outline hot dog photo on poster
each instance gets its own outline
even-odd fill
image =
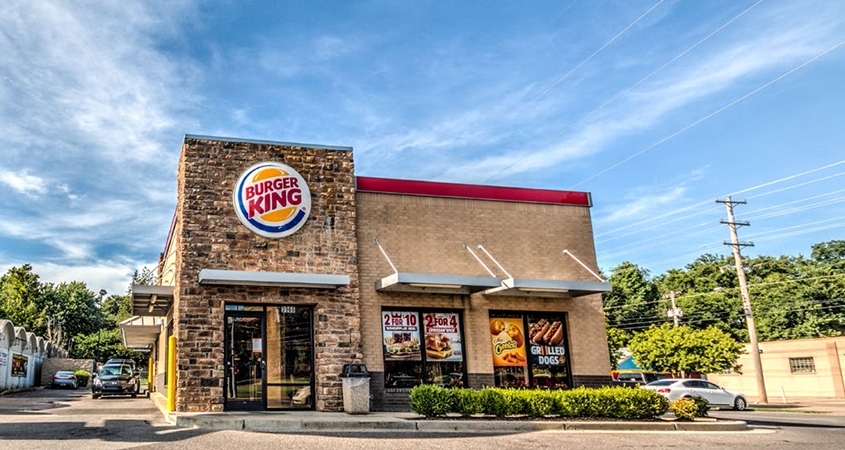
[[[424,349],[427,361],[463,361],[463,355],[460,328],[459,317],[457,313],[423,313],[424,341]]]
[[[527,339],[529,347],[529,354],[532,364],[538,365],[559,366],[566,364],[566,327],[562,316],[553,314],[531,315],[527,316],[528,328]]]

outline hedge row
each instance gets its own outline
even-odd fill
[[[418,385],[410,391],[411,408],[414,412],[428,418],[444,416],[448,414],[459,414],[464,417],[481,414],[501,418],[509,416],[525,416],[537,418],[549,416],[572,418],[647,419],[661,416],[669,410],[668,400],[662,395],[651,390],[616,387],[606,387],[595,389],[582,387],[570,390],[537,390],[486,388],[481,390],[463,389],[449,389],[434,385]]]

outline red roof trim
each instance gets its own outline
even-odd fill
[[[586,192],[580,192],[479,185],[392,179],[368,177],[356,177],[356,189],[360,192],[366,192],[454,198],[520,202],[573,205],[592,207],[590,194]]]

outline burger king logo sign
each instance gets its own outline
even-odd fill
[[[250,167],[239,178],[233,191],[233,202],[236,213],[242,224],[258,235],[270,238],[279,238],[288,236],[294,233],[304,225],[309,215],[311,207],[310,191],[303,177],[289,166],[274,162],[263,162]]]

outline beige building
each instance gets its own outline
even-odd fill
[[[806,398],[845,398],[845,364],[845,336],[839,337],[763,342],[759,343],[760,355],[768,400],[773,403]],[[745,352],[738,360],[742,373],[730,373],[708,374],[708,379],[729,389],[742,392],[752,399],[758,398],[757,377],[749,350],[750,345],[746,344]]]
[[[556,389],[609,383],[609,365],[600,294],[611,288],[597,273],[588,193],[356,177],[351,148],[185,136],[178,172],[177,208],[159,268],[159,286],[133,286],[133,317],[122,325],[127,346],[152,350],[155,395],[166,395],[168,336],[176,336],[175,409],[179,411],[342,409],[341,372],[345,364],[365,364],[369,371],[373,410],[408,410],[408,390],[420,382],[449,386],[524,386]]]

